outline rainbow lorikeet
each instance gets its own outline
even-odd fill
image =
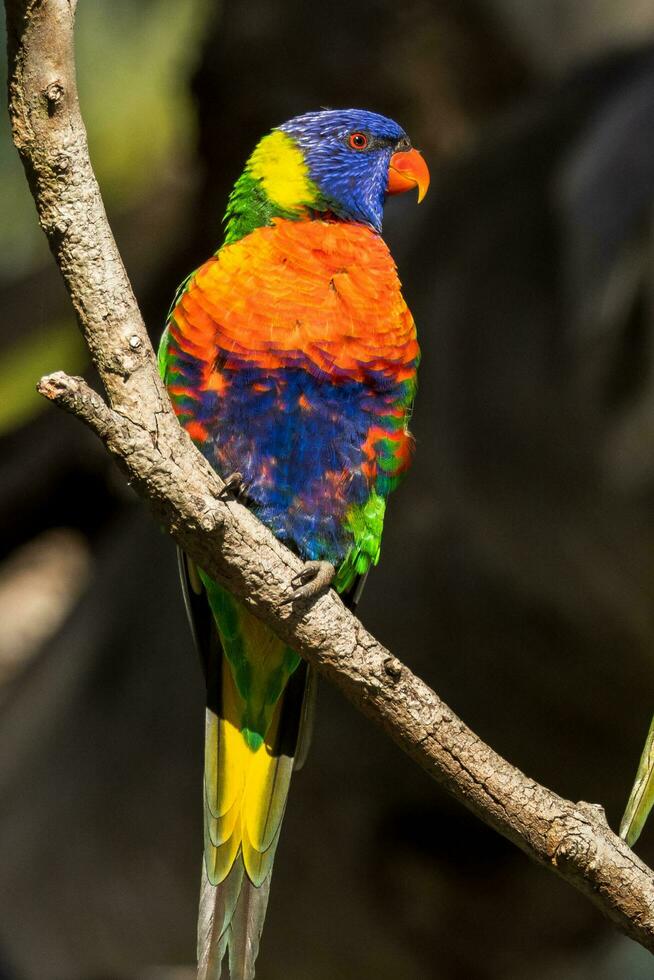
[[[421,200],[430,181],[426,165],[399,124],[362,109],[306,113],[280,126],[258,142],[230,196],[225,217],[225,240],[217,252],[185,281],[176,296],[160,346],[160,368],[179,420],[201,452],[273,532],[307,562],[294,597],[305,598],[332,584],[348,603],[355,604],[368,568],[378,562],[386,499],[407,468],[413,443],[407,427],[414,397],[419,353],[414,322],[402,296],[395,265],[380,234],[386,194],[417,188]],[[186,597],[207,680],[204,799],[205,848],[198,934],[199,979],[217,980],[228,948],[231,980],[251,979],[267,904],[272,867],[291,775],[305,756],[311,710],[311,676],[302,660],[223,588],[182,556],[180,561]]]

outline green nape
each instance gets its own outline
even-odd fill
[[[270,225],[275,218],[298,220],[306,218],[309,210],[326,211],[327,203],[316,184],[310,177],[303,153],[291,137],[279,130],[274,130],[259,142],[247,162],[244,171],[238,179],[230,195],[224,219],[225,227],[224,245],[238,241],[257,228]]]
[[[246,236],[257,228],[271,224],[275,217],[296,220],[300,217],[296,211],[286,210],[275,205],[267,196],[260,182],[246,170],[237,181],[230,195],[224,219],[225,223],[225,232],[224,245],[231,244]]]
[[[352,506],[348,511],[346,517],[346,527],[353,535],[354,541],[346,557],[338,569],[334,584],[335,589],[339,592],[346,591],[353,583],[357,576],[365,574],[369,567],[378,563],[386,504],[385,498],[373,491],[363,505]]]

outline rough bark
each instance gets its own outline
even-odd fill
[[[161,523],[193,559],[240,598],[279,635],[342,690],[352,703],[381,726],[414,761],[480,818],[515,843],[533,859],[555,871],[590,898],[625,933],[654,952],[654,875],[607,826],[601,807],[566,801],[523,775],[478,738],[421,680],[378,643],[332,592],[311,603],[280,604],[291,592],[291,579],[302,565],[241,504],[221,493],[222,483],[179,427],[156,369],[154,354],[106,218],[90,161],[76,94],[73,43],[75,0],[5,0],[8,24],[10,109],[15,143],[21,155],[41,223],[66,285],[107,395],[109,405],[81,379],[55,373],[39,383],[41,394],[84,421],[102,440]]]

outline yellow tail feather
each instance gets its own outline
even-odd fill
[[[279,698],[273,712],[265,739],[256,748],[252,747],[240,726],[245,713],[244,701],[237,688],[229,661],[223,656],[220,717],[208,708],[205,735],[205,832],[207,871],[211,883],[217,885],[228,876],[240,851],[247,875],[254,885],[259,885],[270,872],[285,806],[293,765],[292,757],[282,754],[279,747],[279,730],[284,694]],[[267,636],[269,658],[272,644]]]

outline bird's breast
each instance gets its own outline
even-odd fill
[[[233,471],[242,473],[249,500],[263,522],[306,558],[325,558],[339,565],[352,545],[355,524],[373,490],[384,497],[409,461],[411,439],[406,429],[419,353],[413,320],[403,300],[395,266],[383,239],[366,226],[330,221],[277,221],[220,250],[191,277],[169,320],[168,389],[180,421],[214,467],[224,476]]]
[[[402,296],[395,264],[382,238],[366,226],[334,221],[294,221],[277,219],[272,226],[259,228],[232,245],[225,246],[196,272],[173,314],[172,331],[181,346],[204,363],[203,387],[219,389],[229,371],[250,370],[276,371],[282,368],[301,368],[319,376],[369,383],[400,382],[412,376],[418,356],[415,325]]]

